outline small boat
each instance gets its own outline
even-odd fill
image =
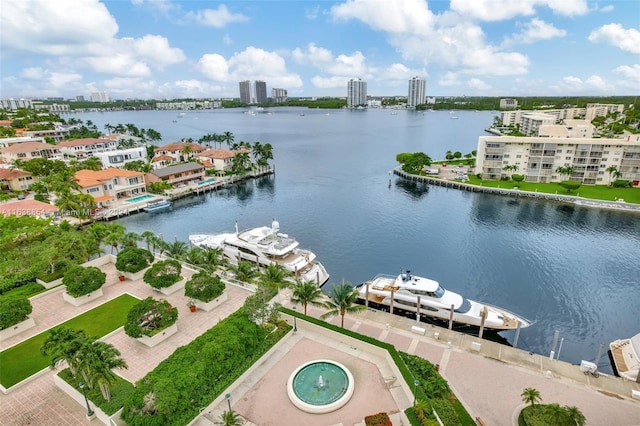
[[[613,367],[614,375],[622,377],[634,382],[638,381],[640,384],[640,332],[633,337],[625,339],[619,339],[614,341],[609,344],[609,356]]]
[[[378,308],[389,310],[392,306],[405,311],[414,312],[421,314],[439,320],[448,321],[452,315],[454,323],[462,324],[500,331],[528,327],[532,322],[502,308],[467,299],[456,293],[445,289],[436,281],[426,278],[412,275],[410,271],[404,271],[395,277],[388,275],[380,274],[373,279],[357,286],[360,299]]]
[[[144,208],[143,206],[143,210],[147,212],[152,213],[156,212],[163,211],[171,207],[172,203],[170,200],[161,198],[159,199],[150,200]]]
[[[258,227],[239,232],[236,223],[236,233],[206,234],[195,234],[189,236],[190,243],[196,246],[204,248],[220,248],[231,263],[237,265],[239,260],[255,262],[265,266],[273,264],[281,265],[286,270],[306,281],[311,281],[321,286],[328,281],[329,276],[323,265],[316,260],[316,255],[309,250],[298,248],[299,242],[290,236],[279,232],[279,224],[274,218],[271,227],[266,226]]]
[[[451,116],[448,118],[453,119],[458,119],[458,117],[456,116]]]

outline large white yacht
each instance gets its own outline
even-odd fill
[[[210,234],[198,234],[190,235],[189,239],[192,244],[204,248],[220,248],[232,264],[237,264],[238,260],[245,260],[258,263],[262,265],[278,264],[301,279],[314,282],[321,286],[330,278],[323,265],[316,260],[316,255],[310,250],[298,248],[299,244],[293,237],[279,232],[279,224],[274,218],[271,227],[265,226],[239,231],[236,222],[236,232],[232,233]]]
[[[475,326],[481,326],[483,313],[485,317],[484,329],[504,330],[528,327],[532,323],[528,320],[501,308],[467,299],[456,293],[445,289],[436,281],[426,278],[412,275],[410,271],[405,271],[396,277],[382,274],[378,275],[373,279],[357,286],[360,298],[384,309],[391,309],[392,300],[394,308],[410,312],[418,312],[418,298],[420,298],[420,314],[448,322],[451,315],[451,307],[453,304],[453,323]]]
[[[610,358],[614,367],[614,373],[618,376],[623,377],[631,381],[640,383],[640,332],[634,336],[630,338],[615,340],[609,344],[610,349],[609,352]]]

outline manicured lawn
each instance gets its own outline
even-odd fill
[[[50,365],[50,357],[41,355],[40,348],[48,336],[49,329],[0,353],[0,383],[6,388],[10,387]],[[132,306],[140,300],[126,293],[116,298],[59,325],[53,328],[65,327],[84,330],[88,336],[103,336],[125,324],[127,315]]]
[[[481,180],[474,176],[469,176],[469,181],[466,183],[488,187],[510,189],[518,186],[520,190],[525,191],[574,196],[578,195],[582,198],[611,201],[622,198],[629,203],[633,203],[640,204],[640,188],[615,188],[604,185],[583,185],[575,191],[568,193],[566,189],[562,187],[557,183],[541,183],[506,181],[501,181]]]

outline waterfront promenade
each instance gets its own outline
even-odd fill
[[[408,424],[402,412],[413,403],[412,386],[405,383],[386,357],[371,347],[297,319],[297,333],[292,332],[208,407],[204,407],[193,425],[213,425],[227,408],[226,393],[231,393],[230,406],[252,424],[262,426],[360,425],[364,416],[382,411],[388,412],[396,425]],[[440,366],[440,371],[473,418],[479,417],[488,425],[517,425],[517,415],[523,406],[520,394],[525,387],[539,389],[544,402],[578,407],[586,417],[588,425],[640,426],[640,401],[631,398],[631,390],[640,390],[640,384],[605,375],[595,378],[583,375],[577,366],[445,329],[419,324],[410,319],[377,311],[368,310],[345,317],[345,328],[394,345],[399,350],[420,356]],[[130,369],[115,371],[131,381],[139,380],[178,347],[187,343],[239,308],[251,292],[243,287],[227,284],[228,300],[212,312],[189,313],[182,291],[166,297],[179,310],[178,333],[154,348],[145,347],[118,330],[103,339],[119,348]],[[0,396],[0,425],[80,425],[86,423],[86,407],[74,401],[53,384],[53,370],[44,370],[40,376]],[[300,412],[287,398],[285,385],[290,373],[303,362],[321,358],[334,359],[352,369],[356,382],[354,397],[346,406],[332,413],[315,415]],[[107,275],[103,298],[77,308],[62,301],[62,286],[32,299],[37,327],[0,343],[3,349],[126,292],[141,298],[156,294],[141,280],[119,282],[113,263],[102,266]],[[308,307],[309,316],[319,317],[325,310]],[[279,298],[284,306],[291,307],[286,290]],[[340,316],[328,320],[338,326]],[[293,324],[293,317],[283,314],[288,323]],[[473,350],[473,342],[481,344]],[[415,325],[424,330],[416,332]]]
[[[437,177],[429,176],[420,176],[404,172],[399,168],[393,169],[394,174],[406,180],[425,182],[434,185],[466,191],[489,193],[505,196],[530,198],[568,203],[570,203],[581,206],[624,211],[628,211],[640,213],[640,204],[627,203],[623,201],[614,202],[610,201],[589,199],[571,195],[554,194],[530,191],[524,191],[517,189],[510,189],[478,186],[466,183],[456,179],[456,168],[441,169],[442,174]]]

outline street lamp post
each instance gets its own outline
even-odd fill
[[[413,404],[414,406],[416,405],[417,397],[417,388],[419,384],[420,383],[418,379],[414,379],[414,400]]]
[[[232,394],[229,393],[225,394],[225,397],[228,403],[228,409],[230,413],[231,410],[230,401],[231,395]]]
[[[94,413],[89,404],[88,398],[87,398],[85,386],[84,382],[80,382],[79,386],[83,393],[87,408],[87,417],[90,417],[94,415]]]
[[[295,313],[296,311],[296,306],[293,306],[292,308],[294,312],[294,318],[293,316],[294,322],[294,327],[293,331],[296,332],[297,332],[297,325]]]

